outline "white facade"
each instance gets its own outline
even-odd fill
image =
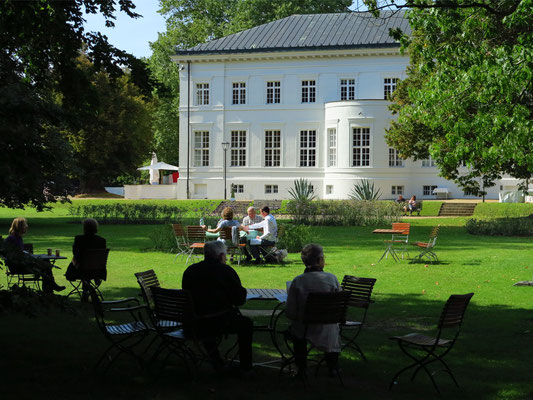
[[[333,199],[346,199],[354,184],[362,179],[370,179],[381,191],[383,199],[395,199],[400,192],[407,198],[414,194],[420,199],[435,199],[433,188],[448,188],[450,198],[468,197],[453,183],[438,176],[438,169],[429,161],[398,160],[384,141],[384,133],[392,118],[385,95],[394,79],[404,79],[409,57],[400,55],[397,48],[296,51],[234,54],[175,56],[174,61],[180,63],[180,179],[178,185],[178,198],[187,198],[187,172],[189,151],[189,184],[190,198],[224,198],[224,166],[222,142],[231,143],[227,153],[227,193],[229,198],[231,184],[238,185],[237,199],[286,199],[295,179],[302,177],[312,182],[318,198]],[[489,188],[487,198],[498,199],[498,190],[515,188],[515,181]]]

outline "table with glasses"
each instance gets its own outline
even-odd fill
[[[389,253],[395,261],[399,261],[399,258],[394,249],[392,241],[385,241],[386,248],[385,251],[381,257],[378,261],[378,264],[385,256],[386,258]],[[404,230],[390,229],[376,229],[371,233],[378,234],[384,234],[391,235],[402,234]]]
[[[55,264],[56,260],[63,260],[68,258],[66,257],[54,254],[49,255],[47,254],[31,254],[31,256],[37,259],[46,261],[52,264]]]

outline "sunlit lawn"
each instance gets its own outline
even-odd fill
[[[388,337],[418,329],[426,330],[435,325],[443,305],[449,294],[475,292],[468,310],[460,339],[448,360],[462,387],[457,389],[445,374],[436,375],[445,399],[524,399],[533,397],[533,369],[531,365],[533,354],[533,287],[513,287],[514,282],[533,279],[533,238],[471,236],[463,229],[464,218],[422,219],[413,218],[410,241],[425,240],[434,224],[442,225],[436,248],[441,263],[436,265],[422,263],[410,264],[407,260],[397,263],[389,259],[376,264],[384,250],[382,235],[372,235],[373,227],[325,227],[316,229],[314,241],[325,246],[327,269],[341,280],[344,274],[377,278],[374,294],[375,303],[370,308],[367,327],[359,341],[369,360],[366,364],[352,353],[343,353],[341,363],[348,388],[342,389],[337,382],[323,377],[313,378],[307,391],[300,385],[278,378],[276,370],[259,369],[257,379],[248,382],[217,378],[206,368],[195,383],[189,383],[179,367],[165,369],[157,381],[126,358],[112,369],[105,380],[91,375],[91,368],[107,345],[93,321],[90,307],[72,301],[72,312],[53,312],[34,318],[10,314],[0,315],[1,366],[4,398],[118,398],[279,399],[298,398],[427,399],[437,397],[428,378],[421,374],[414,383],[409,382],[409,375],[404,375],[392,393],[386,389],[394,372],[409,362]],[[179,288],[184,267],[183,261],[174,262],[174,255],[150,251],[151,243],[148,235],[155,225],[103,225],[100,230],[111,250],[108,266],[108,279],[103,286],[104,296],[109,299],[138,295],[138,289],[133,272],[155,269],[164,287]],[[73,236],[81,232],[81,225],[70,223],[64,208],[36,215],[33,211],[0,210],[0,231],[5,236],[12,217],[26,214],[30,227],[24,242],[33,242],[36,252],[44,252],[47,247],[57,248],[70,258]],[[245,287],[285,288],[285,282],[304,270],[298,254],[290,254],[288,264],[279,265],[235,267]],[[258,360],[274,354],[267,336],[258,336],[254,353]],[[68,261],[57,263],[63,270],[54,272],[61,284]],[[246,308],[269,308],[272,304],[252,301]]]

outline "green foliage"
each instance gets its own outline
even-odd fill
[[[98,204],[76,205],[71,206],[69,210],[69,215],[75,220],[79,220],[87,218],[93,218],[104,224],[109,223],[132,224],[146,224],[176,222],[180,222],[185,215],[184,210],[177,206],[142,203],[109,202],[106,204]],[[212,210],[210,208],[194,210],[197,215],[202,215]]]
[[[481,219],[494,218],[504,218],[525,217],[533,214],[533,204],[525,203],[494,203],[478,203],[474,212],[474,216]]]
[[[340,200],[317,200],[310,202],[289,201],[286,207],[286,211],[291,215],[296,224],[315,225],[354,226],[368,226],[389,225],[391,222],[398,221],[403,213],[403,207],[392,201],[362,201]]]
[[[380,190],[381,189],[375,190],[374,183],[370,183],[370,181],[365,179],[355,183],[354,184],[350,193],[349,196],[352,200],[366,200],[373,201],[377,200],[381,197]]]
[[[299,224],[279,223],[279,233],[278,242],[276,246],[279,249],[286,249],[290,253],[300,252],[306,244],[312,243],[316,235],[313,228],[310,226]]]
[[[112,46],[107,42],[107,38],[99,33],[84,31],[83,12],[91,14],[101,13],[108,26],[113,26],[118,8],[132,18],[140,17],[132,10],[136,7],[131,0],[81,0],[63,1],[43,0],[29,1],[1,0],[0,23],[2,38],[2,53],[0,57],[0,145],[9,156],[1,157],[0,203],[13,207],[35,206],[40,209],[48,202],[53,202],[70,193],[70,186],[67,178],[72,171],[71,149],[60,133],[80,130],[79,122],[84,119],[79,117],[87,107],[95,102],[90,89],[90,83],[78,68],[75,61],[81,49],[85,50],[97,70],[104,70],[114,79],[123,75],[125,70],[129,70],[131,79],[145,96],[150,96],[152,84],[144,64],[131,55]]]
[[[407,2],[413,8],[407,12],[414,32],[409,38],[402,38],[403,48],[411,58],[407,79],[401,82],[393,97],[392,111],[400,116],[387,133],[387,144],[399,150],[402,157],[426,158],[429,154],[436,162],[443,177],[453,180],[472,193],[480,193],[503,173],[521,179],[531,178],[533,171],[533,158],[530,150],[533,146],[533,86],[528,83],[533,81],[533,43],[531,33],[533,22],[532,1],[513,1],[474,2],[471,7],[459,8],[462,2],[452,1],[444,5]]]
[[[0,315],[5,314],[21,314],[30,317],[35,317],[49,314],[52,311],[56,311],[65,312],[72,315],[79,314],[67,297],[63,296],[35,291],[24,286],[20,287],[14,284],[9,290],[0,290]]]
[[[166,224],[155,227],[149,234],[149,237],[153,243],[153,249],[158,251],[167,252],[171,252],[176,246],[175,235],[172,226],[169,224]]]
[[[307,179],[301,178],[294,181],[294,187],[290,188],[288,192],[294,201],[303,202],[307,202],[311,201],[315,198],[315,194],[314,189],[311,183]]]
[[[480,220],[476,219],[470,219],[466,222],[465,227],[468,233],[475,235],[506,236],[533,236],[533,218],[524,217],[522,218],[501,218]]]
[[[441,201],[430,201],[424,200],[422,209],[420,213],[421,216],[438,216],[441,206],[443,202]]]

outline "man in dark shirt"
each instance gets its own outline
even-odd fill
[[[226,245],[221,241],[213,241],[205,244],[204,251],[205,257],[204,261],[189,266],[183,274],[182,283],[182,289],[190,291],[193,300],[195,313],[198,318],[193,322],[193,326],[185,326],[185,332],[193,332],[198,337],[203,338],[203,344],[216,370],[222,368],[223,362],[218,350],[215,337],[227,333],[236,333],[238,337],[240,362],[240,368],[245,372],[250,371],[252,367],[252,346],[253,322],[248,318],[241,315],[235,307],[245,303],[247,293],[234,269],[226,264]]]
[[[96,235],[98,228],[98,222],[94,219],[90,218],[83,221],[83,227],[84,235],[76,235],[73,246],[73,258],[66,271],[65,276],[67,280],[72,281],[80,279],[79,267],[83,261],[84,254],[87,250],[100,249],[106,249],[106,239]],[[83,285],[83,290],[82,301],[87,301],[89,293],[85,283]],[[105,280],[106,276],[103,275],[96,278],[100,280]]]

